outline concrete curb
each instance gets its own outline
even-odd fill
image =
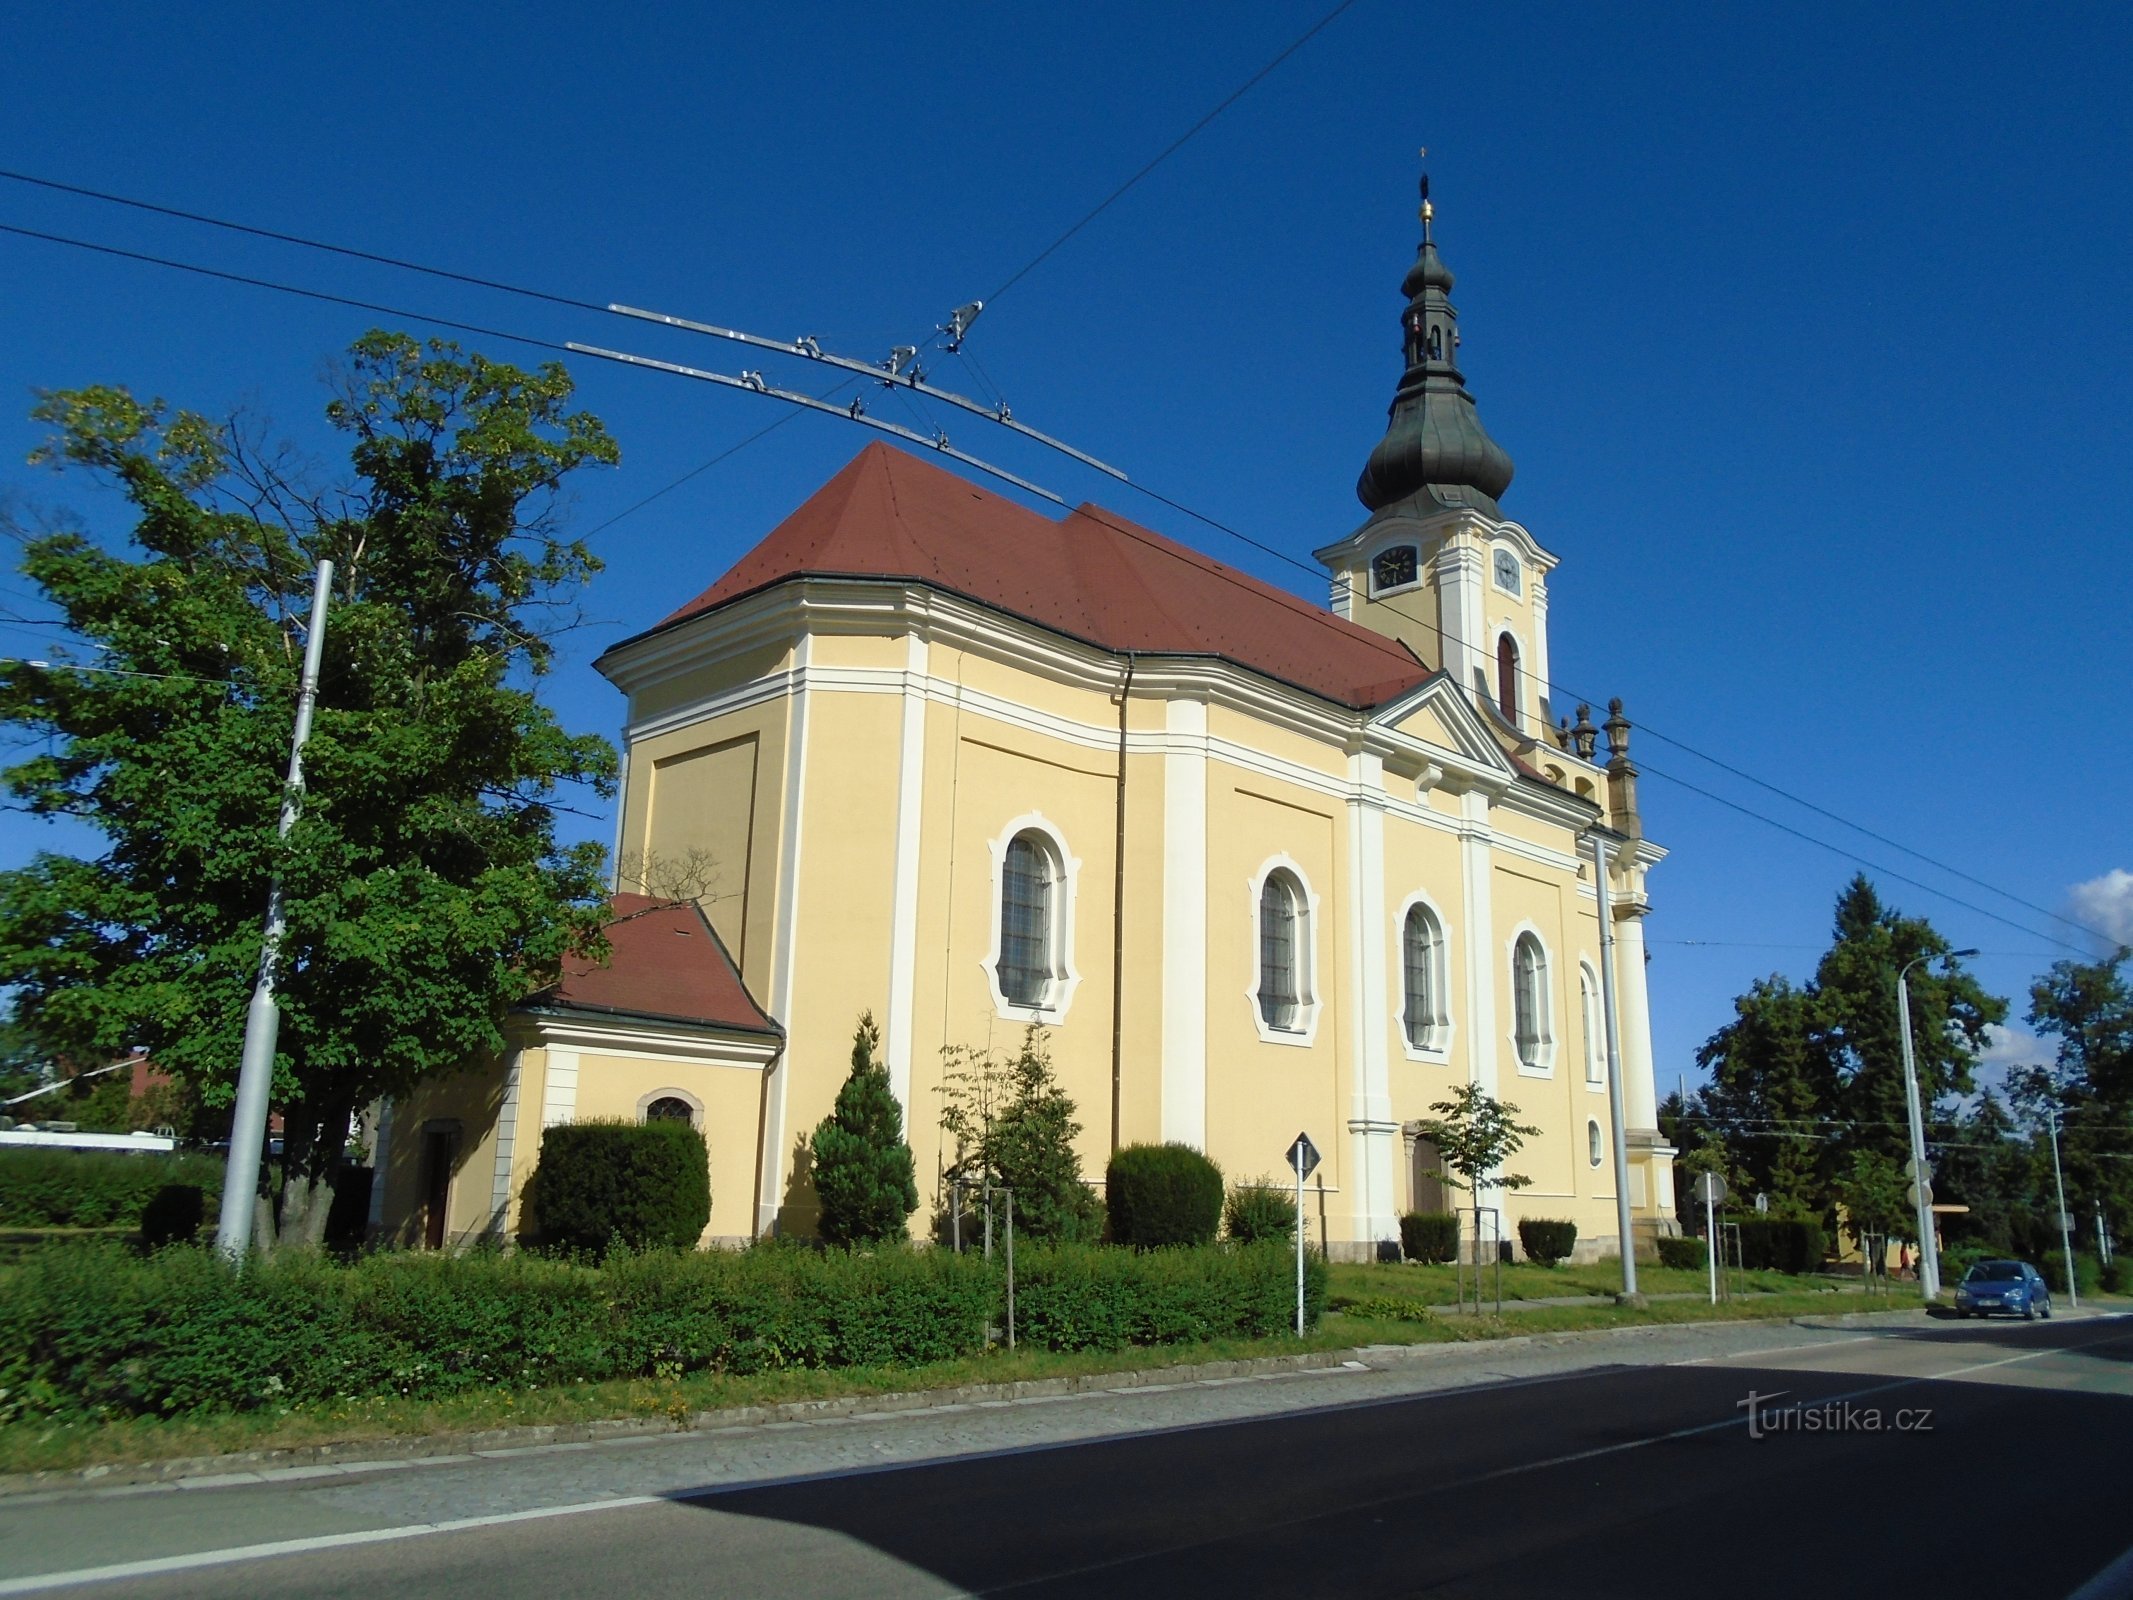
[[[56,1491],[184,1484],[194,1487],[377,1471],[696,1433],[717,1433],[779,1424],[798,1425],[855,1417],[1220,1381],[1257,1379],[1341,1367],[1371,1367],[1449,1357],[1453,1352],[1569,1344],[1744,1322],[1802,1322],[1796,1315],[1712,1319],[1694,1323],[1642,1323],[1619,1328],[1524,1334],[1469,1341],[1379,1345],[1046,1378],[742,1406],[671,1416],[620,1418],[567,1424],[519,1425],[467,1432],[366,1438],[335,1443],[0,1475],[0,1498]]]

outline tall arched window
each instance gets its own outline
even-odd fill
[[[1514,1036],[1519,1062],[1527,1068],[1544,1069],[1548,1063],[1549,1030],[1547,1025],[1546,958],[1539,939],[1527,931],[1518,935],[1513,952]]]
[[[1602,1165],[1603,1159],[1602,1133],[1598,1121],[1588,1119],[1588,1159],[1591,1166],[1596,1168]]]
[[[1518,696],[1519,650],[1514,638],[1507,632],[1500,636],[1497,655],[1498,693],[1500,710],[1505,720],[1515,726],[1519,723]]]
[[[1581,964],[1579,973],[1581,1009],[1584,1043],[1586,1081],[1588,1085],[1602,1085],[1605,1080],[1605,1057],[1600,1000],[1597,981],[1590,967]]]
[[[1057,968],[1055,892],[1059,877],[1058,864],[1047,840],[1034,830],[1018,834],[1007,846],[1001,877],[1000,948],[998,978],[1001,993],[1010,1004],[1035,1008],[1048,1004]]]
[[[1297,1029],[1301,993],[1300,970],[1301,896],[1297,885],[1286,871],[1269,872],[1260,894],[1260,976],[1258,1000],[1262,1018],[1268,1027],[1287,1031]]]
[[[1442,927],[1429,907],[1419,902],[1409,907],[1403,920],[1402,939],[1404,1003],[1403,1020],[1406,1039],[1410,1049],[1422,1050],[1442,1048],[1447,1018],[1445,1008],[1447,986],[1444,970],[1445,941]]]

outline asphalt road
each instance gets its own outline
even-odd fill
[[[1640,1342],[1495,1352],[1472,1346],[1433,1365],[1387,1356],[1384,1370],[1014,1411],[867,1421],[805,1439],[765,1429],[744,1440],[439,1466],[426,1472],[320,1477],[156,1493],[54,1496],[0,1508],[0,1596],[54,1590],[125,1596],[601,1596],[1240,1595],[1651,1596],[2133,1595],[2133,1319],[2062,1317],[2048,1324],[1912,1322],[1861,1330],[1673,1330]],[[268,1537],[302,1541],[284,1554],[258,1550]]]

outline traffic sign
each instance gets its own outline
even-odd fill
[[[2069,1212],[2062,1212],[2059,1217],[2059,1226],[2062,1232],[2069,1233],[2076,1227],[2076,1220],[2073,1214]]]
[[[1700,1204],[1715,1205],[1723,1202],[1729,1191],[1724,1179],[1715,1173],[1707,1172],[1698,1175],[1694,1188],[1694,1197]]]
[[[1755,1201],[1755,1209],[1759,1215],[1767,1215],[1769,1210],[1769,1198],[1766,1192],[1758,1192]]]
[[[1916,1179],[1922,1175],[1924,1180],[1929,1183],[1935,1174],[1933,1165],[1928,1161],[1923,1161],[1913,1158],[1905,1161],[1902,1171],[1906,1177]]]
[[[1921,1186],[1915,1182],[1907,1186],[1907,1201],[1914,1209],[1921,1204],[1932,1205],[1933,1191],[1930,1182],[1923,1186],[1923,1195],[1921,1195]]]
[[[1310,1140],[1307,1133],[1300,1132],[1286,1153],[1286,1164],[1290,1170],[1298,1173],[1299,1179],[1309,1176],[1319,1166],[1321,1159],[1320,1153]]]

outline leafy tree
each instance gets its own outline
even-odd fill
[[[2040,1130],[2046,1112],[2057,1112],[2068,1206],[2085,1225],[2095,1210],[2103,1210],[2115,1237],[2133,1232],[2133,1170],[2123,1154],[2133,1141],[2133,989],[2125,970],[2133,952],[2122,948],[2108,958],[2092,963],[2060,961],[2032,989],[2028,1019],[2041,1035],[2058,1040],[2053,1066],[2010,1081],[2011,1096]],[[2035,1141],[2036,1212],[2055,1217],[2059,1205],[2042,1136]]]
[[[1907,1180],[1894,1160],[1872,1149],[1856,1150],[1838,1184],[1839,1198],[1847,1213],[1855,1239],[1867,1230],[1909,1237],[1916,1232],[1916,1216],[1907,1197]]]
[[[953,1047],[945,1051],[941,1127],[957,1141],[958,1156],[947,1175],[967,1181],[988,1179],[1012,1189],[1017,1231],[1033,1238],[1067,1242],[1093,1242],[1101,1230],[1101,1206],[1083,1178],[1073,1141],[1082,1131],[1073,1101],[1057,1083],[1043,1031],[1034,1023],[1026,1029],[1018,1054],[1004,1062],[986,1052]]]
[[[1838,1101],[1839,1086],[1834,1064],[1818,1033],[1815,997],[1779,976],[1759,980],[1735,1004],[1735,1019],[1698,1050],[1697,1063],[1712,1076],[1703,1101],[1733,1156],[1726,1174],[1744,1193],[1767,1192],[1775,1214],[1807,1217],[1826,1208],[1830,1172],[1816,1117]]]
[[[598,419],[568,409],[573,385],[559,365],[528,372],[444,344],[375,331],[354,343],[325,413],[350,446],[351,475],[321,487],[291,450],[269,447],[245,417],[216,420],[106,386],[43,394],[32,414],[53,431],[33,461],[89,470],[131,505],[129,542],[53,527],[26,537],[22,568],[106,670],[18,663],[0,670],[0,720],[38,744],[4,774],[5,788],[31,814],[75,817],[104,835],[100,855],[45,854],[0,878],[0,982],[16,986],[16,1013],[44,1049],[65,1059],[107,1058],[138,1045],[215,1106],[230,1099],[270,877],[283,877],[287,923],[280,974],[281,1027],[272,1100],[285,1119],[284,1154],[261,1182],[263,1242],[316,1242],[355,1108],[502,1048],[501,1024],[514,1003],[555,979],[566,953],[604,953],[600,848],[558,843],[554,791],[564,783],[612,793],[616,758],[603,739],[566,733],[534,691],[551,661],[555,611],[599,564],[557,529],[556,497],[573,470],[618,457]],[[336,562],[333,604],[301,819],[284,845],[275,836],[314,561]]]
[[[854,1035],[850,1072],[829,1115],[815,1128],[811,1141],[814,1181],[821,1203],[821,1234],[828,1242],[846,1246],[905,1238],[908,1218],[918,1205],[912,1153],[904,1140],[902,1110],[892,1091],[887,1066],[879,1059],[880,1033],[870,1011],[863,1014]]]
[[[1531,1178],[1499,1169],[1522,1148],[1526,1138],[1539,1136],[1540,1128],[1515,1122],[1519,1107],[1494,1098],[1476,1082],[1454,1087],[1448,1099],[1430,1105],[1439,1117],[1422,1121],[1418,1132],[1437,1146],[1448,1169],[1460,1178],[1477,1205],[1481,1186],[1488,1182],[1512,1192],[1530,1185]]]

